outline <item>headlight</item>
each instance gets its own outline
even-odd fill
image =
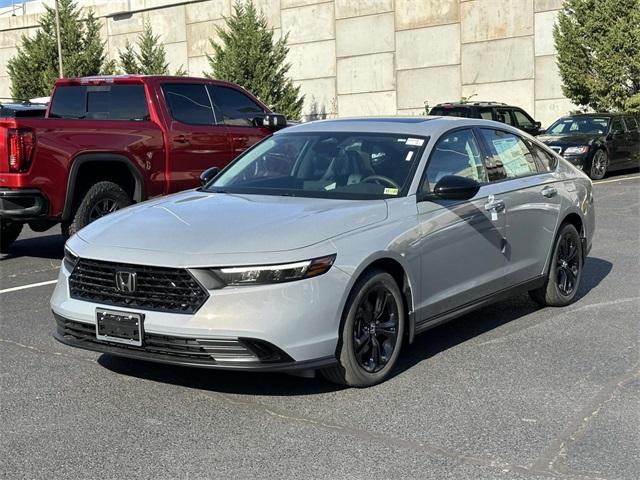
[[[572,146],[574,147],[569,147],[565,149],[564,154],[569,155],[584,154],[588,152],[589,150],[589,146]]]
[[[64,258],[63,262],[65,266],[66,269],[70,272],[72,272],[76,265],[79,259],[79,257],[75,254],[67,247],[65,245],[64,250]]]
[[[325,273],[329,270],[335,261],[336,255],[332,255],[298,262],[277,265],[273,265],[242,267],[225,267],[211,270],[226,286],[253,285],[262,284],[281,283],[314,277]]]

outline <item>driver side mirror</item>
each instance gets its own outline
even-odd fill
[[[253,120],[254,126],[267,128],[273,131],[279,130],[287,126],[287,119],[284,115],[275,113],[269,113],[256,117]]]
[[[467,200],[473,198],[478,192],[480,188],[480,184],[475,180],[471,178],[454,175],[446,175],[437,182],[432,193],[426,193],[418,196],[419,201],[430,199],[455,200]]]
[[[199,178],[202,186],[206,185],[208,183],[216,177],[220,171],[220,168],[215,166],[207,169],[202,172]]]

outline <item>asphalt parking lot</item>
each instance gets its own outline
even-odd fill
[[[75,349],[57,343],[51,336],[54,325],[48,302],[53,289],[52,281],[56,278],[64,244],[56,229],[43,233],[25,232],[0,264],[0,426],[0,475],[4,478],[331,478],[506,479],[554,478],[583,479],[638,479],[640,466],[640,178],[637,172],[608,178],[594,186],[598,223],[593,249],[586,263],[578,303],[563,309],[539,309],[526,295],[486,308],[425,333],[403,353],[396,375],[384,384],[365,390],[337,388],[320,378],[310,379],[278,374],[229,373],[143,363]]]

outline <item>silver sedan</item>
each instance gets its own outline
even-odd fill
[[[506,125],[482,120],[428,117],[331,120],[298,125],[280,131],[251,148],[219,173],[213,168],[203,174],[204,187],[139,204],[96,221],[68,240],[60,278],[50,303],[58,326],[54,336],[68,345],[133,358],[212,368],[276,371],[320,371],[331,381],[357,387],[371,386],[391,375],[403,345],[412,342],[416,334],[481,306],[519,292],[527,292],[542,306],[564,306],[574,301],[594,232],[592,182],[581,172],[532,137]]]

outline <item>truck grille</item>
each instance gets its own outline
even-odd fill
[[[99,261],[81,258],[76,265],[69,278],[70,296],[75,299],[109,305],[152,311],[189,314],[196,312],[208,298],[209,294],[192,276],[186,269],[155,267]],[[116,272],[135,273],[135,284],[132,292],[116,288]]]

